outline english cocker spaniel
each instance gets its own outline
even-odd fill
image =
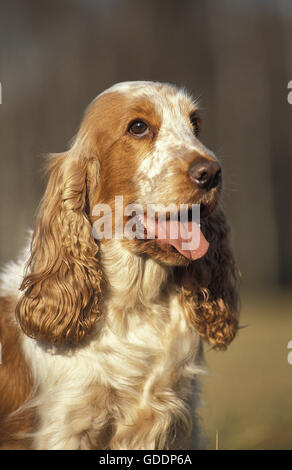
[[[218,349],[225,349],[235,336],[238,326],[238,275],[228,237],[229,230],[220,201],[222,174],[217,158],[199,140],[200,124],[196,102],[184,91],[172,85],[153,82],[125,82],[113,86],[98,96],[87,109],[76,137],[68,151],[51,156],[48,166],[49,180],[38,214],[30,247],[18,262],[7,265],[1,277],[0,337],[2,357],[0,368],[0,448],[65,449],[190,449],[198,447],[199,438],[196,414],[198,376],[202,371],[202,338]],[[165,208],[164,226],[159,211],[148,217],[147,208],[154,205]],[[188,244],[182,232],[196,233],[195,244]],[[177,216],[177,234],[170,233],[173,214]],[[200,224],[193,219],[194,207],[200,207]]]

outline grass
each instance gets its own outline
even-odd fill
[[[248,325],[239,331],[238,336],[226,352],[216,352],[205,348],[205,355],[209,374],[202,378],[202,406],[200,410],[201,424],[204,430],[207,449],[214,449],[288,449],[292,450],[292,365],[288,361],[288,343],[292,338],[292,293],[286,292],[263,292],[256,294],[244,294],[242,299],[241,326]],[[216,432],[218,438],[216,443]]]

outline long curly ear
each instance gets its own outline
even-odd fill
[[[55,344],[76,343],[92,330],[100,315],[99,305],[101,294],[102,273],[98,259],[98,247],[92,234],[92,228],[87,214],[88,184],[97,179],[98,171],[98,163],[96,159],[78,157],[70,150],[67,154],[59,154],[53,157],[49,165],[50,177],[38,215],[31,247],[31,255],[28,265],[28,273],[24,279],[21,288],[24,292],[17,306],[16,315],[24,332],[29,336]]]
[[[201,219],[201,228],[210,243],[209,250],[204,257],[194,262],[180,274],[181,285],[179,299],[189,320],[195,327],[201,336],[206,339],[217,349],[225,349],[235,336],[238,328],[239,299],[238,298],[239,272],[236,266],[229,240],[229,228],[222,207],[218,206],[214,212],[206,219]]]

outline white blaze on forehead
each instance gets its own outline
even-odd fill
[[[160,115],[161,121],[161,126],[156,137],[154,149],[150,154],[146,155],[139,167],[137,175],[137,182],[139,186],[141,196],[149,195],[157,186],[160,179],[170,175],[169,163],[176,158],[186,158],[192,151],[203,152],[203,146],[194,136],[190,123],[186,117],[186,106],[189,106],[189,112],[196,106],[184,91],[177,89],[172,86],[167,85],[164,87],[152,87],[152,93],[147,93],[147,95],[155,107],[156,112]]]
[[[137,97],[145,95],[149,96],[156,92],[157,94],[157,88],[163,86],[170,86],[170,85],[159,83],[161,82],[145,81],[127,81],[123,82],[117,83],[105,90],[96,97],[96,99],[103,95],[107,93],[115,92],[126,93],[131,93],[131,97]]]

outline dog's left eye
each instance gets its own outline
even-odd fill
[[[193,131],[196,137],[199,135],[201,124],[201,120],[197,113],[195,112],[190,115],[190,119],[193,129]]]
[[[137,119],[136,119],[129,124],[128,131],[130,134],[141,137],[142,136],[146,135],[149,131],[149,127],[148,126],[144,121]]]

